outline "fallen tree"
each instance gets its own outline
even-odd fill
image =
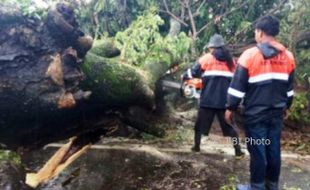
[[[45,124],[50,121],[59,119],[63,113],[74,107],[89,96],[90,92],[81,90],[78,85],[84,77],[83,73],[79,70],[81,59],[91,47],[92,43],[92,39],[86,36],[80,31],[73,14],[73,10],[69,7],[63,4],[59,4],[53,9],[48,12],[47,18],[43,21],[23,16],[22,12],[15,6],[7,4],[2,4],[0,10],[0,21],[2,25],[0,29],[0,56],[0,109],[1,113],[0,120],[0,142],[9,146],[14,144],[15,147],[23,144],[23,141],[33,141],[36,137],[36,131],[50,127]]]
[[[75,19],[73,9],[65,4],[57,4],[53,9],[49,10],[46,19],[40,20],[23,16],[20,10],[5,3],[0,9],[0,23],[2,23],[0,30],[0,140],[1,148],[12,149],[29,149],[36,148],[51,142],[75,137],[68,146],[60,149],[56,155],[52,157],[45,167],[36,174],[29,174],[28,184],[34,187],[45,182],[60,172],[92,144],[99,140],[100,135],[112,135],[119,126],[129,125],[143,131],[159,136],[164,134],[163,130],[155,127],[149,122],[151,118],[149,112],[155,109],[155,98],[156,82],[169,67],[167,63],[146,63],[142,69],[122,62],[118,56],[120,52],[117,48],[111,48],[109,43],[96,42],[91,52],[86,52],[91,49],[93,42],[92,38],[87,36],[81,31]]]
[[[0,21],[2,25],[0,29],[0,132],[0,142],[3,147],[14,149],[21,147],[31,148],[74,136],[78,136],[91,131],[100,129],[103,135],[107,132],[102,129],[114,122],[137,126],[138,130],[145,131],[157,135],[163,135],[163,130],[157,129],[144,118],[138,119],[129,108],[137,106],[143,107],[142,112],[151,111],[155,109],[155,83],[170,66],[165,63],[149,62],[140,68],[122,63],[119,56],[120,51],[116,48],[111,48],[109,43],[98,41],[94,44],[94,48],[87,54],[92,46],[93,40],[81,31],[75,19],[73,9],[65,4],[57,4],[53,9],[49,10],[46,18],[41,20],[24,16],[15,6],[4,4],[0,9]]]

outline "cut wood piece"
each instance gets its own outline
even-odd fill
[[[66,144],[59,149],[44,166],[42,169],[41,169],[36,173],[28,173],[26,176],[26,184],[33,188],[35,188],[42,184],[46,183],[51,179],[55,177],[60,174],[63,170],[79,157],[88,150],[91,146],[90,144],[86,145],[68,158],[68,159],[64,160],[64,158],[70,151],[73,145],[73,143],[76,138],[72,138],[69,143]]]

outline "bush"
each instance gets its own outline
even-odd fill
[[[305,92],[303,93],[299,93],[294,96],[294,101],[289,113],[289,119],[293,121],[302,124],[300,125],[310,126],[310,114],[307,109],[308,102],[307,98],[307,94]]]

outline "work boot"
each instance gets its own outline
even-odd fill
[[[279,186],[278,182],[272,182],[267,180],[265,186],[266,184],[266,190],[279,190]]]
[[[238,145],[234,147],[235,149],[235,158],[238,159],[242,159],[245,155],[246,154],[242,151],[240,146]]]
[[[246,153],[242,152],[240,144],[239,137],[237,135],[234,137],[232,137],[233,141],[232,139],[234,150],[235,148],[235,158],[237,159],[241,159],[246,155],[244,154]],[[236,142],[235,140],[234,142],[234,138],[236,138]]]
[[[200,146],[194,145],[191,149],[192,152],[200,152]]]

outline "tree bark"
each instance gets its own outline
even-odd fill
[[[91,47],[92,43],[92,39],[86,36],[80,31],[71,8],[64,4],[59,4],[49,11],[46,19],[42,21],[23,16],[20,11],[14,7],[7,5],[0,6],[0,23],[4,23],[0,28],[0,121],[0,143],[19,144],[36,137],[30,135],[36,130],[44,129],[46,122],[55,119],[62,118],[61,114],[74,107],[81,102],[85,101],[90,93],[82,90],[79,86],[80,82],[84,79],[84,75],[80,69],[80,61]]]
[[[310,42],[310,30],[305,31],[301,32],[300,32],[297,37],[296,39],[296,43],[297,45],[305,41],[306,41]]]
[[[82,69],[86,75],[86,79],[83,84],[84,87],[88,89],[92,89],[92,95],[90,99],[90,102],[99,106],[105,109],[110,108],[126,108],[129,106],[138,104],[150,108],[154,108],[154,93],[151,87],[151,82],[148,74],[141,70],[132,66],[125,64],[119,63],[119,58],[112,58],[110,59],[102,57],[92,53],[88,53],[84,63]]]
[[[85,133],[91,131],[106,128],[112,122],[120,121],[132,125],[142,131],[159,134],[156,130],[146,127],[147,121],[136,121],[134,115],[126,115],[129,107],[138,105],[153,111],[155,104],[155,83],[168,68],[168,64],[154,63],[149,63],[140,68],[122,63],[118,59],[119,50],[110,43],[95,43],[94,47],[88,54],[87,52],[92,46],[93,41],[80,30],[71,8],[63,4],[57,4],[57,6],[49,11],[46,20],[40,21],[25,17],[19,11],[12,7],[0,8],[0,23],[3,23],[0,30],[0,144],[11,149],[16,149],[20,147],[31,148]]]

